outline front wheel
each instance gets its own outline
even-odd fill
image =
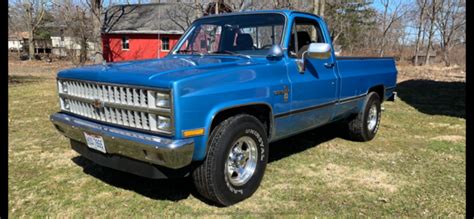
[[[350,119],[349,124],[348,122],[349,135],[352,140],[359,141],[368,141],[372,140],[375,136],[378,130],[380,122],[381,114],[381,103],[380,98],[378,94],[374,92],[370,92],[367,96],[363,109],[354,117]]]
[[[268,145],[266,133],[263,126],[259,120],[252,116],[244,114],[240,114],[229,118],[219,124],[212,132],[209,140],[207,156],[203,163],[194,170],[193,175],[193,180],[198,192],[206,198],[220,205],[225,206],[231,205],[241,201],[251,196],[258,188],[263,177],[268,157]]]

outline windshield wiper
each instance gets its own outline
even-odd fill
[[[186,50],[179,50],[175,53],[187,53],[191,52],[189,53],[194,54],[196,53],[201,56],[205,55],[197,50],[190,50],[184,49]]]
[[[227,50],[223,50],[219,51],[213,52],[213,54],[228,54],[237,56],[242,57],[249,59],[251,59],[251,56],[235,52]]]

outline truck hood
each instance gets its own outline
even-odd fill
[[[122,84],[168,88],[171,88],[172,83],[178,80],[194,76],[200,74],[216,71],[224,71],[228,69],[265,63],[266,58],[256,58],[248,59],[243,57],[227,56],[170,56],[160,59],[154,59],[135,61],[131,61],[92,65],[64,70],[58,73],[58,79],[64,78]]]

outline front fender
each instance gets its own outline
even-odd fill
[[[281,96],[274,95],[274,90],[280,90],[283,86],[288,84],[286,72],[283,61],[269,63],[266,59],[242,64],[236,67],[230,68],[224,68],[214,71],[200,74],[180,80],[174,84],[175,115],[176,138],[184,138],[182,132],[186,130],[190,130],[204,128],[204,135],[200,136],[194,137],[195,145],[193,160],[201,160],[205,158],[207,149],[207,144],[213,119],[221,111],[232,108],[241,106],[257,104],[265,104],[272,110],[277,106],[274,112],[275,114],[284,109],[282,105],[286,106]]]

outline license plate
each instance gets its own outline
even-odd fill
[[[86,141],[88,147],[102,152],[102,153],[106,153],[106,148],[102,137],[84,132],[85,137]]]

